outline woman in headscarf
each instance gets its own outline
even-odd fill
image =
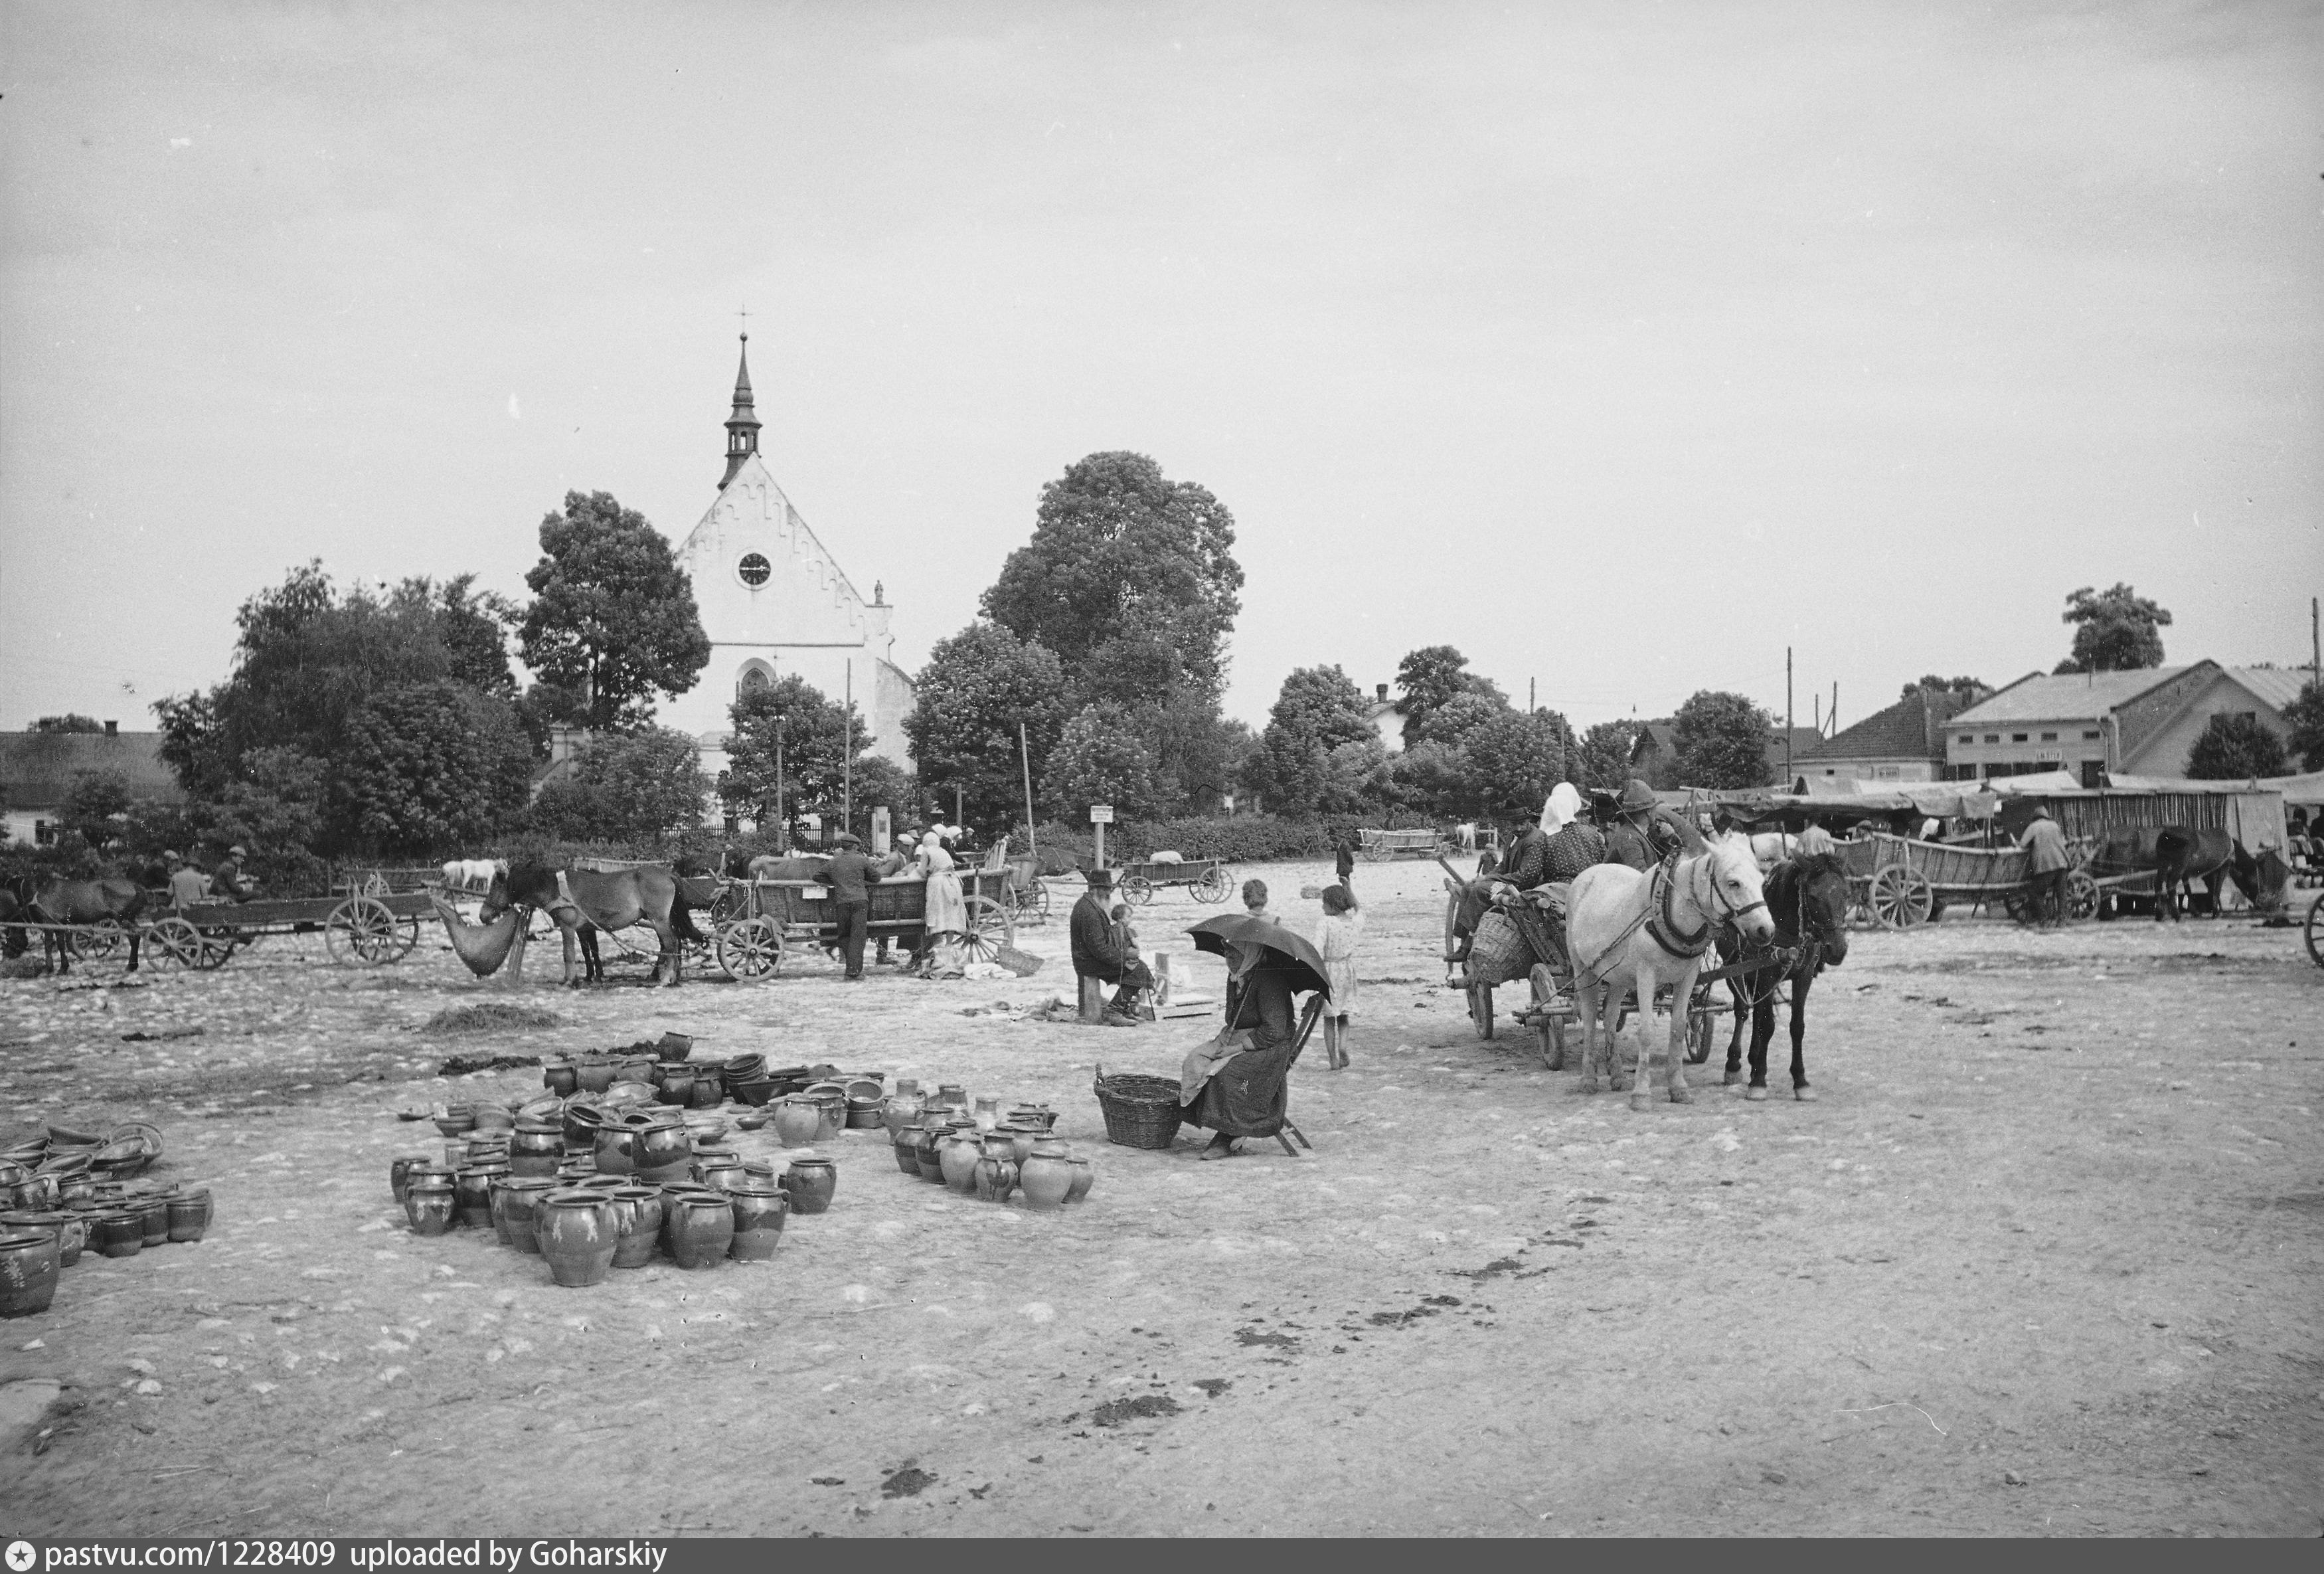
[[[1561,782],[1553,790],[1542,818],[1542,829],[1549,835],[1547,884],[1569,884],[1584,870],[1604,860],[1606,841],[1587,818],[1580,792],[1569,782]]]
[[[1185,1122],[1215,1134],[1200,1157],[1208,1160],[1235,1155],[1244,1137],[1276,1135],[1287,1115],[1287,1074],[1296,1053],[1297,1039],[1289,968],[1261,946],[1236,945],[1229,962],[1238,1004],[1226,1029],[1188,1055],[1182,1068],[1181,1087]]]
[[[928,948],[923,971],[933,975],[959,965],[960,943],[968,928],[965,904],[953,859],[937,830],[930,829],[922,836],[916,865],[926,876],[924,924]]]

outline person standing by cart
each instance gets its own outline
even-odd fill
[[[880,878],[875,864],[861,851],[859,839],[852,833],[841,832],[835,852],[815,876],[817,881],[833,888],[833,903],[838,942],[844,960],[844,981],[862,981],[863,955],[869,922],[870,885]]]
[[[1352,832],[1342,830],[1334,841],[1335,870],[1337,883],[1352,893],[1351,879],[1356,861],[1355,838]]]
[[[2061,930],[2064,927],[2064,886],[2070,862],[2061,829],[2040,803],[2034,804],[2032,819],[2019,838],[2020,845],[2028,850],[2032,908],[2036,929]]]

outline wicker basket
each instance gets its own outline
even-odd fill
[[[1120,1145],[1156,1150],[1170,1147],[1183,1121],[1180,1084],[1176,1079],[1139,1074],[1105,1075],[1099,1067],[1093,1088],[1104,1117],[1109,1140]]]
[[[1490,986],[1526,977],[1534,959],[1532,950],[1515,923],[1504,913],[1490,911],[1480,920],[1473,934],[1468,965],[1470,979],[1475,983]]]

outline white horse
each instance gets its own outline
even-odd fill
[[[489,889],[495,873],[505,873],[505,860],[474,859],[448,861],[442,866],[441,871],[446,886],[456,892],[482,893]]]
[[[1637,1061],[1630,1088],[1633,1110],[1651,1108],[1648,1026],[1657,985],[1672,985],[1667,1092],[1672,1102],[1691,1102],[1683,1071],[1689,1003],[1697,972],[1720,923],[1733,923],[1749,940],[1765,940],[1775,928],[1766,906],[1760,873],[1749,848],[1732,842],[1710,843],[1692,827],[1673,817],[1683,839],[1683,857],[1648,875],[1617,864],[1586,869],[1572,884],[1568,912],[1568,949],[1576,968],[1576,992],[1586,1032],[1582,1088],[1596,1093],[1602,1063],[1619,1091],[1622,1080],[1613,1063],[1616,1013],[1633,989],[1639,1003]]]

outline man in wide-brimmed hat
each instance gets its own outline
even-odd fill
[[[247,901],[256,892],[255,884],[244,875],[242,866],[248,854],[243,847],[237,845],[228,847],[226,857],[213,870],[210,878],[211,894],[238,902]]]
[[[862,981],[870,901],[870,886],[881,878],[875,864],[862,854],[859,838],[844,829],[835,838],[835,852],[814,877],[834,890],[830,906],[836,924],[836,940],[844,967],[844,981]]]
[[[1532,890],[1548,879],[1548,838],[1537,820],[1537,810],[1528,803],[1520,801],[1508,804],[1502,812],[1510,840],[1495,873],[1488,878],[1493,883],[1508,884],[1520,891]]]
[[[1641,778],[1628,779],[1617,801],[1617,819],[1607,829],[1605,861],[1648,872],[1682,840],[1667,812],[1662,810],[1657,795]]]
[[[1130,1026],[1140,1025],[1131,1010],[1139,995],[1154,985],[1151,971],[1134,952],[1125,952],[1117,941],[1111,910],[1114,881],[1111,871],[1101,868],[1086,872],[1087,889],[1071,911],[1069,924],[1072,963],[1076,977],[1092,977],[1119,986],[1104,1019],[1109,1025]]]

